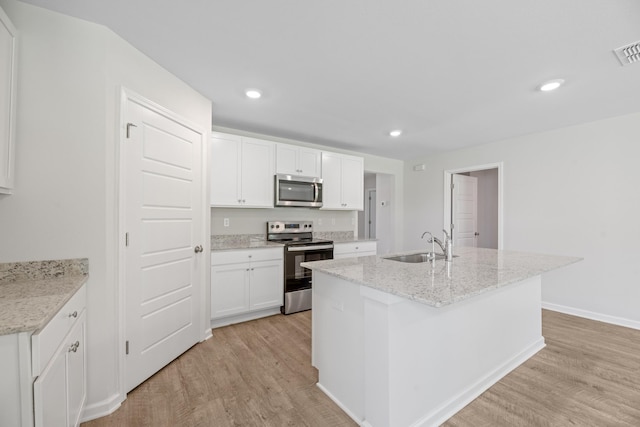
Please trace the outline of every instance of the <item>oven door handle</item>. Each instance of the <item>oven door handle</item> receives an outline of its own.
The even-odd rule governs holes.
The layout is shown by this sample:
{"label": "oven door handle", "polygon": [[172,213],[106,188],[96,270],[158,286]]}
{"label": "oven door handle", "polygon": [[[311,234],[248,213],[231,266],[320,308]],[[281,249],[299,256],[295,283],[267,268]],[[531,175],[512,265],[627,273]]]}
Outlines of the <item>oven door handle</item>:
{"label": "oven door handle", "polygon": [[317,245],[313,246],[296,246],[288,247],[287,250],[289,252],[297,252],[308,251],[326,249],[333,249],[334,245]]}

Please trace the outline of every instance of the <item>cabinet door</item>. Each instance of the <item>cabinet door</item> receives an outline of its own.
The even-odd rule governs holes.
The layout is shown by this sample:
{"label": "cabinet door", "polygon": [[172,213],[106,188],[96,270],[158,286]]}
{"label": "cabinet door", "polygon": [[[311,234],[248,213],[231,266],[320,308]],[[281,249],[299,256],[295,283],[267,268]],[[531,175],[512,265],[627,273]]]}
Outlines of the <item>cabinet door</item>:
{"label": "cabinet door", "polygon": [[240,137],[228,136],[230,137],[212,137],[210,148],[211,186],[211,198],[210,203],[214,206],[239,206],[241,201],[240,192],[240,166],[241,146]]}
{"label": "cabinet door", "polygon": [[260,262],[252,262],[251,267],[250,298],[250,310],[256,310],[281,306],[283,303],[283,266],[282,261],[264,261]]}
{"label": "cabinet door", "polygon": [[340,155],[333,153],[328,153],[322,152],[322,167],[323,189],[323,205],[322,209],[342,209],[342,197],[341,192],[342,180],[341,176],[342,168],[341,164],[342,164]]}
{"label": "cabinet door", "polygon": [[35,427],[63,427],[68,425],[67,410],[66,367],[66,356],[68,349],[63,344],[40,375],[35,381],[33,386],[34,398],[34,409]]}
{"label": "cabinet door", "polygon": [[67,341],[69,345],[66,355],[67,359],[68,408],[68,427],[74,427],[78,426],[80,422],[80,418],[86,397],[86,358],[85,354],[86,346],[86,335],[85,328],[86,322],[84,312],[74,326]]}
{"label": "cabinet door", "polygon": [[357,157],[347,156],[342,158],[342,206],[344,209],[355,210],[363,210],[364,205],[363,196],[364,198],[363,179],[363,159]]}
{"label": "cabinet door", "polygon": [[223,317],[244,312],[248,310],[249,306],[249,277],[250,267],[249,263],[236,264],[213,266],[211,269],[211,315],[212,319]]}
{"label": "cabinet door", "polygon": [[290,145],[284,144],[276,144],[276,167],[277,173],[284,174],[296,175],[300,175],[300,174],[297,162],[298,154],[298,147]]}
{"label": "cabinet door", "polygon": [[322,153],[318,150],[304,148],[300,147],[299,149],[298,162],[299,174],[304,176],[315,177],[321,177],[321,155]]}
{"label": "cabinet door", "polygon": [[251,207],[262,207],[269,208],[273,207],[274,177],[275,173],[274,162],[274,147],[275,143],[251,138],[243,138],[242,147],[242,163],[241,182],[242,206]]}

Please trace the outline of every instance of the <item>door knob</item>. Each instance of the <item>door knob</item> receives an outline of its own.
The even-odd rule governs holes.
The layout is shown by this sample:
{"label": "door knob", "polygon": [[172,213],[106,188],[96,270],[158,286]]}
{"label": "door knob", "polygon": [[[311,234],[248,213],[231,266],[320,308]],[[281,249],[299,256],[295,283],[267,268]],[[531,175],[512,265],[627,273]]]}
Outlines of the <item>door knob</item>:
{"label": "door knob", "polygon": [[479,232],[475,232],[474,234],[475,236],[479,236],[480,233]]}
{"label": "door knob", "polygon": [[199,253],[203,251],[203,247],[201,245],[197,245],[194,249],[195,254],[196,253]]}

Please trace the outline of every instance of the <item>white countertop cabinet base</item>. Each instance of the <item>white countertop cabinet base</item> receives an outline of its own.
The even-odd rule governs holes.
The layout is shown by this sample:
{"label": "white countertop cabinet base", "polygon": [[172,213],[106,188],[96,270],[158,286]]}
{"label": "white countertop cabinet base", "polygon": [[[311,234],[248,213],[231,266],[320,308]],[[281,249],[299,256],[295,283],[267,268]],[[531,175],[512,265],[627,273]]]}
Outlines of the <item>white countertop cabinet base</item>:
{"label": "white countertop cabinet base", "polygon": [[360,425],[373,427],[434,426],[441,424],[505,375],[544,347],[544,339],[541,334],[541,278],[537,276],[448,306],[436,308],[341,279],[325,273],[314,271],[312,338],[312,363],[319,371],[318,386]]}
{"label": "white countertop cabinet base", "polygon": [[212,253],[211,282],[211,327],[217,327],[279,313],[283,302],[283,248],[264,249],[217,252]]}
{"label": "white countertop cabinet base", "polygon": [[83,285],[53,318],[41,329],[35,333],[25,332],[0,336],[0,425],[25,427],[56,426],[68,426],[73,427],[79,425],[86,397],[86,322],[85,318],[86,296],[86,285]]}
{"label": "white countertop cabinet base", "polygon": [[377,241],[359,241],[361,242],[334,243],[334,259],[338,259],[355,257],[376,255],[377,251]]}

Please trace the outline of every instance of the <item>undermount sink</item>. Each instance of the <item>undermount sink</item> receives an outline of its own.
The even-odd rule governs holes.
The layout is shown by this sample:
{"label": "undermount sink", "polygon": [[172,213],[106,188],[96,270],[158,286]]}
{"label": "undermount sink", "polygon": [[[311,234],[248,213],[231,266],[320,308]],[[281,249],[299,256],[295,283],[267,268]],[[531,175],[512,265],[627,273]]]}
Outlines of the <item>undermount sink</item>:
{"label": "undermount sink", "polygon": [[[418,263],[425,262],[429,261],[429,253],[419,253],[415,254],[402,255],[384,258],[389,260],[402,262],[409,263]],[[444,254],[435,253],[435,260],[441,260],[445,258]],[[454,259],[458,255],[453,255]]]}

